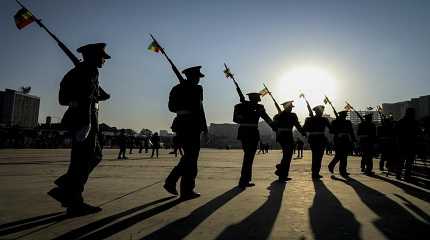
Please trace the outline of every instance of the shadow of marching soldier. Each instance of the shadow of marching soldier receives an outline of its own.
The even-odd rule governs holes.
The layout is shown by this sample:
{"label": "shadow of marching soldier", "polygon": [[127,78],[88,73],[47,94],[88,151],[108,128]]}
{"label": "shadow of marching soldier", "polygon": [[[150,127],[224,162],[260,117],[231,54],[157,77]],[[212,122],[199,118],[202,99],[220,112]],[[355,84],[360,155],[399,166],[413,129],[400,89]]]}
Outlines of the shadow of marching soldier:
{"label": "shadow of marching soldier", "polygon": [[315,239],[323,240],[326,239],[361,239],[360,234],[361,225],[356,219],[351,211],[345,208],[332,192],[328,189],[322,181],[313,181],[315,193],[312,206],[309,209],[309,214],[312,231]]}
{"label": "shadow of marching soldier", "polygon": [[270,191],[269,195],[266,201],[257,209],[247,217],[237,224],[233,224],[224,229],[222,233],[218,235],[216,239],[267,239],[270,235],[280,209],[281,208],[283,195],[286,186],[286,182],[273,181],[268,188]]}
{"label": "shadow of marching soldier", "polygon": [[376,214],[379,218],[373,221],[373,223],[377,229],[389,239],[421,239],[425,236],[429,236],[430,225],[419,220],[398,203],[393,200],[382,193],[350,177],[345,183],[351,186],[363,203]]}
{"label": "shadow of marching soldier", "polygon": [[142,238],[142,240],[163,239],[183,239],[189,234],[200,224],[212,214],[243,191],[244,190],[237,187],[235,187],[220,195],[198,208],[193,211],[187,216],[179,219],[161,228]]}

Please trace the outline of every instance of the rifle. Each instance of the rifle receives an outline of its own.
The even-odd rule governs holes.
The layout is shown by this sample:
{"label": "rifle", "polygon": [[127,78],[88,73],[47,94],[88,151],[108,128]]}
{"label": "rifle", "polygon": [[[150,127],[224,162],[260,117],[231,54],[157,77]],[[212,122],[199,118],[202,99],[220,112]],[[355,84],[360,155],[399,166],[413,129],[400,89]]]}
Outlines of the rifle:
{"label": "rifle", "polygon": [[58,45],[72,62],[76,67],[80,62],[80,61],[57,37],[42,23],[41,19],[39,19],[32,13],[18,0],[15,1],[24,9],[32,14],[34,18],[34,21],[43,29],[56,41]]}
{"label": "rifle", "polygon": [[272,95],[271,92],[270,92],[265,84],[263,84],[263,85],[272,99],[278,112],[279,113],[283,112],[282,111],[279,105]]}
{"label": "rifle", "polygon": [[163,54],[171,65],[172,68],[180,83],[181,83],[185,80],[175,65],[172,61],[168,56],[165,51],[158,42],[153,36],[151,33],[150,35],[153,40],[157,45],[160,49],[161,53]]}
{"label": "rifle", "polygon": [[329,104],[331,106],[336,117],[337,119],[339,117],[338,113],[334,107],[331,102],[328,98],[329,97],[325,96],[325,99]]}
{"label": "rifle", "polygon": [[299,96],[302,97],[303,97],[307,105],[307,107],[309,114],[310,117],[314,117],[314,114],[311,107],[310,106],[310,105],[304,94],[303,93]]}
{"label": "rifle", "polygon": [[364,119],[359,112],[352,107],[352,105],[351,105],[347,102],[345,103],[349,106],[350,106],[351,109],[356,113],[359,118],[361,122],[364,122]]}
{"label": "rifle", "polygon": [[238,84],[233,75],[230,71],[230,70],[224,62],[224,66],[225,68],[224,73],[225,73],[227,78],[231,78],[233,81],[236,87],[236,89],[238,93],[240,100],[240,102],[244,103],[246,101],[241,89]]}

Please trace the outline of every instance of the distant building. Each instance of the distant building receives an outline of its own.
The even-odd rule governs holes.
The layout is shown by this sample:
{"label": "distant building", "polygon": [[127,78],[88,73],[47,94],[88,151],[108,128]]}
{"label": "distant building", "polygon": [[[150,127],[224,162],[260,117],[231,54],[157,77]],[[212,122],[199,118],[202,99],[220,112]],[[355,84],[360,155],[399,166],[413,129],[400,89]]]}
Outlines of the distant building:
{"label": "distant building", "polygon": [[[373,115],[373,122],[378,125],[379,124],[381,123],[381,118],[378,112],[376,111],[357,111],[363,118],[365,114],[366,115],[370,113]],[[361,121],[358,115],[354,111],[350,111],[349,113],[348,111],[347,119],[351,121],[351,122],[354,126],[359,124]]]}
{"label": "distant building", "polygon": [[430,95],[425,95],[427,96],[421,96],[417,98],[414,98],[410,99],[412,100],[393,103],[383,103],[382,105],[383,113],[389,115],[387,114],[391,114],[395,120],[399,120],[403,117],[405,113],[407,108],[414,108],[416,111],[416,117],[417,119],[421,119],[427,116],[430,116]]}
{"label": "distant building", "polygon": [[159,135],[161,137],[168,137],[173,136],[173,134],[168,132],[168,130],[160,130]]}
{"label": "distant building", "polygon": [[0,91],[0,124],[7,126],[17,126],[25,128],[35,128],[38,124],[39,109],[40,103],[40,98],[26,93],[10,89],[6,89],[5,91]]}

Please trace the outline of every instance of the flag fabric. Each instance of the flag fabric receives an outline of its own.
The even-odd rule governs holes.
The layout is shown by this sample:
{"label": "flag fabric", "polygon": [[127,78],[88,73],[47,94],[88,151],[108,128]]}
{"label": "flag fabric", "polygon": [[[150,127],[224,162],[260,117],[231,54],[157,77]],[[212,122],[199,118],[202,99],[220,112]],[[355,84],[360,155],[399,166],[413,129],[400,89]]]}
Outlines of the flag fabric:
{"label": "flag fabric", "polygon": [[14,18],[16,25],[18,29],[21,29],[28,25],[32,23],[35,19],[31,12],[24,8],[22,8],[15,14]]}
{"label": "flag fabric", "polygon": [[155,41],[151,41],[153,42],[148,46],[148,50],[155,52],[159,52],[161,49],[160,45]]}
{"label": "flag fabric", "polygon": [[261,96],[265,96],[265,95],[269,94],[269,90],[266,88],[262,89],[259,93]]}
{"label": "flag fabric", "polygon": [[227,79],[228,78],[233,78],[233,74],[231,73],[229,68],[227,68],[223,71]]}
{"label": "flag fabric", "polygon": [[323,101],[325,105],[326,104],[330,102],[329,101],[328,97],[325,97]]}
{"label": "flag fabric", "polygon": [[347,102],[345,108],[344,106],[345,111],[349,111],[353,110],[353,107],[348,103]]}

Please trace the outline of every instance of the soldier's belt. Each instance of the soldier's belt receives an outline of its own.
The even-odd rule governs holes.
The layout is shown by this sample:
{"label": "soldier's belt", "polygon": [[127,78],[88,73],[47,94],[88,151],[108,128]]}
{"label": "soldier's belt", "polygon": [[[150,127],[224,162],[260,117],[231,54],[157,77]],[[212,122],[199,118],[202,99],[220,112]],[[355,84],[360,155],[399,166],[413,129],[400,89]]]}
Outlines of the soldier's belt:
{"label": "soldier's belt", "polygon": [[350,134],[348,133],[338,133],[337,136],[342,137],[346,136],[350,137]]}
{"label": "soldier's belt", "polygon": [[292,132],[292,129],[288,128],[278,128],[278,130],[276,131],[281,132]]}
{"label": "soldier's belt", "polygon": [[185,110],[179,110],[181,111],[177,111],[176,114],[179,115],[188,115],[192,113],[191,111]]}
{"label": "soldier's belt", "polygon": [[241,125],[239,126],[250,127],[258,127],[258,124],[244,123],[242,123],[238,125]]}
{"label": "soldier's belt", "polygon": [[312,135],[325,135],[325,132],[310,132],[307,134]]}

